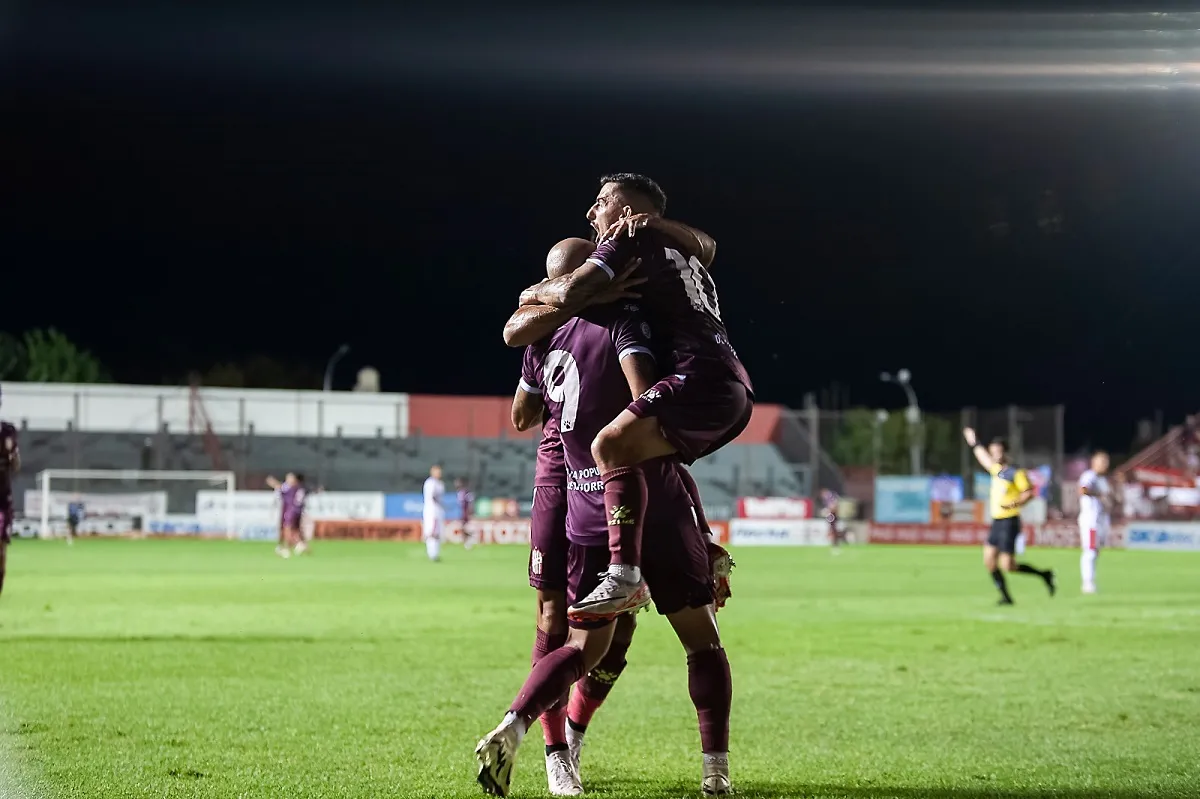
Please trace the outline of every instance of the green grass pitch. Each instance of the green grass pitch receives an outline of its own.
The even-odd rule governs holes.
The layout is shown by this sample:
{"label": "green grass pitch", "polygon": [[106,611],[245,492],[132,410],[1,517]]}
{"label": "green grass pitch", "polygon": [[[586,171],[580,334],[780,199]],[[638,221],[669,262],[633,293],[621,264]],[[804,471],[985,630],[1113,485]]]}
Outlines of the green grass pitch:
{"label": "green grass pitch", "polygon": [[[0,797],[18,799],[73,797],[472,797],[480,794],[473,780],[473,746],[500,718],[526,674],[533,633],[533,594],[525,583],[525,549],[518,547],[450,548],[443,563],[428,564],[419,545],[323,542],[305,559],[282,561],[266,545],[223,542],[85,540],[70,548],[62,542],[18,542],[10,549],[9,582],[0,603]],[[1028,559],[1059,569],[1061,594],[1051,601],[1036,578],[1011,577],[1016,607],[1000,608],[974,548],[850,548],[836,558],[826,549],[746,549],[735,552],[734,599],[720,617],[735,680],[731,763],[739,796],[964,799],[1038,797],[1093,799],[1200,796],[1200,556],[1106,551],[1099,560],[1101,595],[1080,596],[1076,552],[1032,550]],[[687,692],[685,659],[663,619],[643,613],[625,674],[594,721],[584,753],[584,785],[596,797],[687,797],[699,793],[698,732]],[[533,730],[518,762],[514,796],[546,795],[540,731]]]}

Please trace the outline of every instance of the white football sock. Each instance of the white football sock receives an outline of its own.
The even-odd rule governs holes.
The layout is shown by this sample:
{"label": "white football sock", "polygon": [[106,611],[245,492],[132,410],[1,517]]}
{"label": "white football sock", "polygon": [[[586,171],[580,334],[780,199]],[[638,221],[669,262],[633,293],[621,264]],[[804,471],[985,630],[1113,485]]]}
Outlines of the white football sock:
{"label": "white football sock", "polygon": [[1097,551],[1092,549],[1082,551],[1080,561],[1080,565],[1082,582],[1084,586],[1095,586]]}
{"label": "white football sock", "polygon": [[441,542],[439,538],[433,537],[426,538],[426,545],[428,558],[432,561],[440,559],[440,552]]}

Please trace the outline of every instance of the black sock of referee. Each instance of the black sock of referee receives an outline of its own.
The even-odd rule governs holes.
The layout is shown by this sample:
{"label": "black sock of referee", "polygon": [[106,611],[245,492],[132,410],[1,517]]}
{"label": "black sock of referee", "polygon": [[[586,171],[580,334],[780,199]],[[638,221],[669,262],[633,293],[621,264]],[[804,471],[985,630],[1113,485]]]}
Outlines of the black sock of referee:
{"label": "black sock of referee", "polygon": [[1012,603],[1012,600],[1007,588],[1006,581],[1003,572],[999,568],[992,570],[991,574],[994,584],[1000,593],[1004,601]]}
{"label": "black sock of referee", "polygon": [[1016,566],[1016,571],[1021,573],[1034,574],[1044,579],[1048,576],[1049,572],[1047,571],[1040,570],[1026,563],[1018,563]]}

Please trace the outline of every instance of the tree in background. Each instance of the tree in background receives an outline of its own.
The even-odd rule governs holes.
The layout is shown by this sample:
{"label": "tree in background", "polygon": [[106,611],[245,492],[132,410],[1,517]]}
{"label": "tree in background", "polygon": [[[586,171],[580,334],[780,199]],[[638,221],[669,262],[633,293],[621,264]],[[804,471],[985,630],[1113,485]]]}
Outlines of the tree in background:
{"label": "tree in background", "polygon": [[852,408],[840,413],[826,447],[834,462],[843,466],[877,467],[881,474],[910,474],[910,436],[914,433],[923,437],[923,466],[926,473],[934,474],[943,473],[957,474],[961,465],[961,453],[957,429],[951,420],[935,415],[924,415],[921,426],[915,432],[907,423],[903,410],[890,412],[882,424],[878,419],[878,411],[865,408]]}
{"label": "tree in background", "polygon": [[110,380],[107,372],[97,358],[89,352],[80,348],[65,335],[53,328],[28,331],[20,340],[6,334],[0,334],[0,379],[34,382],[69,383],[104,383]]}
{"label": "tree in background", "polygon": [[0,333],[0,381],[13,380],[23,380],[26,368],[26,356],[24,347],[19,339],[7,333]]}

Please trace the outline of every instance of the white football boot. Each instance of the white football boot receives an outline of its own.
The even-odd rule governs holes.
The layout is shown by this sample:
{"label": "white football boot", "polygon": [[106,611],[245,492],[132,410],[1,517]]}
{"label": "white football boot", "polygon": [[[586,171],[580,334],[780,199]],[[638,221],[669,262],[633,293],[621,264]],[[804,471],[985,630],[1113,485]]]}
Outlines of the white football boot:
{"label": "white football boot", "polygon": [[510,713],[500,725],[480,741],[475,751],[478,767],[477,780],[486,794],[507,798],[510,790],[512,775],[518,749],[523,736],[519,723]]}
{"label": "white football boot", "polygon": [[553,796],[581,796],[584,792],[578,772],[569,751],[557,751],[546,755],[546,765],[548,792]]}
{"label": "white football boot", "polygon": [[732,794],[732,787],[729,775],[729,765],[727,755],[716,755],[704,754],[703,759],[703,776],[701,786],[701,791],[704,796],[728,796]]}
{"label": "white football boot", "polygon": [[635,613],[647,607],[651,601],[650,592],[643,578],[633,582],[625,582],[610,572],[605,572],[596,588],[584,598],[578,600],[568,608],[568,618],[577,621],[608,621],[626,613]]}

